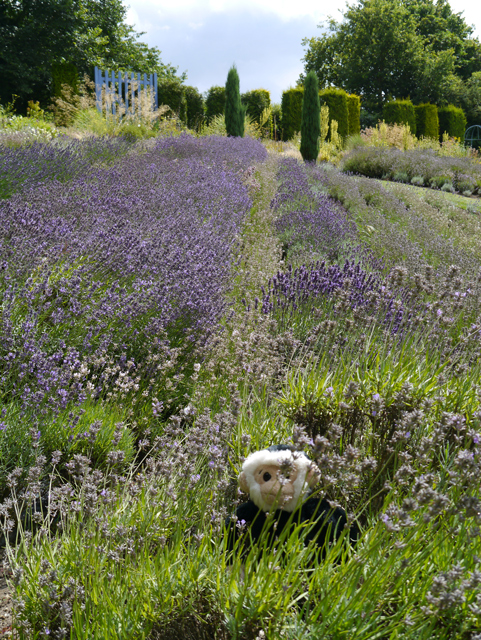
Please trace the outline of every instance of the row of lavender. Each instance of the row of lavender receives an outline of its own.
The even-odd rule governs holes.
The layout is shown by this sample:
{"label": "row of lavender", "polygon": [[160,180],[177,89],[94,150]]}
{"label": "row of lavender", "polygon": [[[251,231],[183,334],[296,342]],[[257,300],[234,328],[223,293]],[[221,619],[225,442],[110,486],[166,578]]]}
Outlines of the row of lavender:
{"label": "row of lavender", "polygon": [[311,315],[316,307],[331,306],[342,290],[352,309],[359,307],[384,307],[384,322],[397,330],[405,311],[401,304],[394,308],[396,294],[405,297],[402,291],[393,292],[384,280],[386,268],[382,259],[376,259],[368,247],[361,242],[354,220],[340,204],[317,189],[313,183],[312,168],[307,170],[292,159],[282,161],[279,173],[280,185],[276,196],[271,205],[279,214],[275,226],[283,244],[284,251],[289,263],[286,270],[279,273],[267,283],[267,289],[263,288],[262,309],[264,313],[273,313],[284,318],[285,322],[290,323],[296,313]]}
{"label": "row of lavender", "polygon": [[7,198],[22,189],[31,188],[54,179],[63,182],[78,177],[84,177],[95,169],[95,166],[112,164],[116,160],[126,154],[134,145],[134,140],[125,138],[100,138],[94,137],[81,140],[76,140],[63,136],[49,143],[36,142],[23,146],[14,146],[2,145],[0,157],[0,198]]}
{"label": "row of lavender", "polygon": [[[375,183],[285,160],[280,171],[281,185],[272,205],[279,214],[276,224],[282,238],[296,241],[287,248],[287,257],[303,258],[307,261],[288,266],[270,279],[257,306],[298,338],[302,346],[305,372],[290,374],[290,386],[283,399],[289,419],[306,427],[311,438],[319,435],[331,437],[328,431],[342,427],[343,438],[366,452],[363,442],[366,432],[383,432],[376,436],[384,446],[371,448],[380,466],[388,459],[395,443],[391,438],[409,418],[410,411],[423,418],[416,433],[406,428],[413,440],[426,434],[426,425],[433,423],[442,415],[445,422],[460,422],[459,434],[470,425],[472,438],[479,428],[480,404],[478,383],[481,358],[481,257],[434,233],[421,209],[412,209]],[[371,245],[355,231],[362,221],[361,214],[378,227],[380,239]],[[323,192],[329,190],[345,197],[347,209]],[[417,234],[414,240],[399,226],[408,224]],[[394,252],[390,251],[389,237],[402,240]],[[336,240],[338,244],[333,262],[333,244]],[[352,508],[359,509],[359,494]],[[310,374],[306,363],[315,362]],[[452,416],[462,408],[464,415]],[[338,492],[340,484],[328,490]],[[383,250],[376,254],[380,242]],[[457,443],[466,443],[461,436]]]}
{"label": "row of lavender", "polygon": [[[214,137],[197,139],[185,134],[175,139],[161,139],[149,150],[132,151],[109,168],[86,166],[84,174],[67,182],[51,179],[0,202],[0,247],[2,311],[0,318],[0,383],[2,390],[2,421],[0,425],[0,450],[6,466],[1,483],[14,460],[21,424],[45,434],[53,415],[69,410],[68,427],[73,428],[80,418],[72,418],[74,408],[104,398],[150,407],[155,396],[154,414],[168,397],[181,398],[184,369],[193,370],[188,354],[217,328],[227,308],[227,299],[239,255],[238,236],[252,203],[242,177],[251,164],[265,160],[266,152],[260,143],[252,140],[238,140]],[[78,173],[78,156],[64,155],[65,173]],[[46,449],[57,449],[63,441],[53,438]],[[110,149],[111,141],[97,142],[98,149]],[[165,380],[175,375],[175,385]],[[35,158],[38,149],[29,148]]]}
{"label": "row of lavender", "polygon": [[481,194],[481,165],[478,157],[459,157],[455,158],[440,154],[430,149],[413,149],[404,152],[394,147],[358,147],[348,153],[342,162],[342,167],[345,172],[355,173],[374,178],[385,179],[452,192],[456,191],[464,195]]}

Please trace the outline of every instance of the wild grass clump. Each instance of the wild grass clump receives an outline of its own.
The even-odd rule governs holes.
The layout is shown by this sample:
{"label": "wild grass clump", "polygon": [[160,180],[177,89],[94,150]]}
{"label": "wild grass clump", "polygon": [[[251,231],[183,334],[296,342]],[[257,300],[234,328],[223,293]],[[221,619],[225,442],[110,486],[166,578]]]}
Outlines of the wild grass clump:
{"label": "wild grass clump", "polygon": [[[0,515],[14,598],[14,625],[20,638],[214,638],[229,640],[289,638],[406,638],[410,640],[476,638],[480,633],[481,574],[479,557],[481,436],[479,255],[463,227],[472,213],[452,205],[453,193],[422,191],[436,200],[419,199],[407,185],[395,184],[395,193],[370,180],[268,154],[257,140],[182,136],[165,140],[114,165],[48,191],[39,186],[5,201],[12,232],[4,231],[3,390],[0,424],[0,453],[12,456],[0,469],[3,479]],[[235,480],[247,454],[275,443],[288,443],[311,456],[322,472],[316,494],[344,507],[361,532],[357,545],[348,545],[346,531],[320,562],[298,527],[273,548],[264,539],[246,555],[228,552],[224,530],[242,499]],[[440,232],[449,211],[452,237]]]}

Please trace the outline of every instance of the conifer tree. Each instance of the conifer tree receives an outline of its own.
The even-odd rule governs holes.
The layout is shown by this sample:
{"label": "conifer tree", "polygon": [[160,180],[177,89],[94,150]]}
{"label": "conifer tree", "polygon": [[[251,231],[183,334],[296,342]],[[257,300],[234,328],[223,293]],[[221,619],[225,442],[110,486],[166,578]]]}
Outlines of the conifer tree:
{"label": "conifer tree", "polygon": [[239,87],[239,77],[235,65],[229,70],[226,84],[225,99],[225,120],[227,135],[235,137],[244,137],[245,109],[241,103]]}
{"label": "conifer tree", "polygon": [[306,77],[304,84],[304,90],[302,108],[301,131],[301,140],[300,151],[304,161],[309,162],[316,161],[319,151],[320,121],[320,108],[318,79],[315,71],[310,71]]}

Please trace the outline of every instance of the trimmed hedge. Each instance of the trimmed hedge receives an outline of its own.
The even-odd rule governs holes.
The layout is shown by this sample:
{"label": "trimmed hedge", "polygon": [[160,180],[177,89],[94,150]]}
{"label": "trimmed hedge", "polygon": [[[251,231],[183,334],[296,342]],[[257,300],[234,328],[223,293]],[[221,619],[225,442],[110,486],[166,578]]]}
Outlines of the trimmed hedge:
{"label": "trimmed hedge", "polygon": [[246,114],[259,124],[262,112],[270,106],[270,92],[264,89],[257,89],[241,94],[241,103],[246,107]]}
{"label": "trimmed hedge", "polygon": [[61,63],[52,63],[52,81],[53,97],[61,97],[62,87],[63,84],[69,85],[72,89],[74,93],[77,93],[79,81],[79,73],[77,67],[72,62],[65,62]]}
{"label": "trimmed hedge", "polygon": [[438,107],[439,129],[439,133],[441,142],[444,133],[448,133],[448,136],[457,138],[464,141],[464,136],[467,124],[467,120],[463,110],[453,105],[448,105],[443,107]]}
{"label": "trimmed hedge", "polygon": [[213,86],[208,90],[205,102],[207,124],[209,124],[214,117],[220,115],[224,114],[225,108],[225,86]]}
{"label": "trimmed hedge", "polygon": [[[287,141],[300,131],[301,127],[303,87],[296,87],[283,92],[282,97],[282,140]],[[338,121],[338,134],[343,138],[350,134],[348,95],[343,89],[324,89],[319,92],[320,104],[326,104],[329,108],[329,127],[332,119]],[[353,96],[352,102],[353,122],[354,132],[360,133],[360,100],[359,96]]]}
{"label": "trimmed hedge", "polygon": [[439,139],[439,125],[438,110],[437,106],[429,103],[415,105],[416,123],[416,132],[417,137],[422,137],[435,139]]}
{"label": "trimmed hedge", "polygon": [[383,120],[389,124],[405,124],[409,125],[411,133],[415,136],[417,131],[416,126],[416,115],[413,103],[409,100],[392,100],[383,105]]}
{"label": "trimmed hedge", "polygon": [[295,87],[287,90],[283,92],[281,105],[282,115],[282,120],[281,124],[282,130],[282,140],[286,141],[290,139],[301,130],[303,91],[303,87]]}
{"label": "trimmed hedge", "polygon": [[204,119],[204,100],[202,95],[196,87],[188,86],[184,86],[184,92],[187,108],[187,126],[191,129],[198,130]]}
{"label": "trimmed hedge", "polygon": [[355,135],[360,133],[360,119],[361,99],[359,95],[353,94],[347,94],[348,109],[349,129],[349,135]]}
{"label": "trimmed hedge", "polygon": [[348,95],[344,90],[332,88],[321,90],[319,93],[321,106],[323,103],[329,107],[329,128],[332,120],[336,120],[338,123],[338,133],[344,140],[349,134],[349,120],[348,99]]}

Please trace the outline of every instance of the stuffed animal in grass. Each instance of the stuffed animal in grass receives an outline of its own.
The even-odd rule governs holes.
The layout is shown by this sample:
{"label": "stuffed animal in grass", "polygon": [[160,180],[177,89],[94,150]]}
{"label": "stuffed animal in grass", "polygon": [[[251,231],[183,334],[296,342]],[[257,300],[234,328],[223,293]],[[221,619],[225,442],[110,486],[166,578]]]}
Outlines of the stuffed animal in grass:
{"label": "stuffed animal in grass", "polygon": [[[312,525],[306,528],[303,538],[305,543],[314,542],[321,548],[328,542],[336,542],[347,523],[345,511],[341,507],[332,508],[327,499],[310,496],[312,490],[319,480],[320,473],[318,468],[304,453],[294,451],[289,445],[274,445],[269,448],[252,453],[244,462],[239,478],[239,487],[249,495],[249,500],[238,507],[234,519],[229,519],[228,530],[228,547],[232,549],[237,539],[244,533],[243,549],[246,550],[246,543],[251,540],[254,544],[262,534],[267,535],[269,546],[273,544],[287,526],[293,528],[300,523],[308,522]],[[349,532],[349,537],[352,543],[357,539],[357,527],[352,525]]]}

